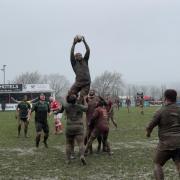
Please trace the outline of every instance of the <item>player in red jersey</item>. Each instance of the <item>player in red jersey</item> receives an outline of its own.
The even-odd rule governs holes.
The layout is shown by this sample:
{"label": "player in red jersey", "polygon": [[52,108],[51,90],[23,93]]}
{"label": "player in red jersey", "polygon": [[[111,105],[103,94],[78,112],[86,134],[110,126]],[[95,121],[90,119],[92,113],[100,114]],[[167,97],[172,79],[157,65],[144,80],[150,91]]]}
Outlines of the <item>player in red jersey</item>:
{"label": "player in red jersey", "polygon": [[106,109],[107,107],[108,117],[108,121],[110,121],[111,120],[114,126],[117,128],[117,124],[114,119],[114,112],[113,107],[113,103],[108,95],[106,101],[107,104]]}
{"label": "player in red jersey", "polygon": [[62,106],[57,100],[56,101],[54,97],[51,97],[49,98],[50,102],[50,108],[52,113],[53,111],[54,116],[55,130],[55,134],[63,133],[63,127],[61,122],[62,114],[57,112],[60,108],[61,110],[61,106]]}

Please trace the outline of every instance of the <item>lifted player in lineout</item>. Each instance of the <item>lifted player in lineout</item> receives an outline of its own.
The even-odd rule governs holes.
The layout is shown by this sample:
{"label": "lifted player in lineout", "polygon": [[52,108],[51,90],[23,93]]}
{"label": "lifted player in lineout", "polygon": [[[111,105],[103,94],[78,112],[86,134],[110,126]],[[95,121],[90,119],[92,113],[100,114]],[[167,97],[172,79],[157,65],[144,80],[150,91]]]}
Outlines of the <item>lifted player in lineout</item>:
{"label": "lifted player in lineout", "polygon": [[[80,94],[79,103],[83,103],[83,97],[87,95],[88,95],[90,87],[91,81],[88,64],[88,62],[90,54],[90,49],[83,36],[76,36],[74,39],[74,41],[71,50],[70,58],[72,67],[75,73],[76,77],[75,83],[72,86],[69,92],[69,94],[75,94],[77,95],[80,91]],[[78,42],[81,42],[81,40],[84,44],[86,49],[86,54],[85,52],[84,58],[81,53],[78,53],[74,54],[75,46]]]}

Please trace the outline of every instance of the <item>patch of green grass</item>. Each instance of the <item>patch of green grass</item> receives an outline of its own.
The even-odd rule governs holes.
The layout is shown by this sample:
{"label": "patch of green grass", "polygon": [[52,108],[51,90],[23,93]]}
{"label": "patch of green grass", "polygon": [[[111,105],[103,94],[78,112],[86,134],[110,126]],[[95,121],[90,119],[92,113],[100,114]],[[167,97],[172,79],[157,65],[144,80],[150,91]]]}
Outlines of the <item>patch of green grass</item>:
{"label": "patch of green grass", "polygon": [[[51,179],[72,180],[76,179],[85,180],[109,180],[107,179],[116,180],[147,180],[154,179],[153,174],[153,165],[152,160],[155,148],[158,140],[157,135],[157,130],[154,130],[151,138],[147,139],[145,136],[145,128],[157,108],[146,108],[144,116],[140,114],[139,109],[131,108],[131,112],[128,114],[126,108],[122,108],[118,111],[115,111],[115,118],[118,124],[118,128],[116,130],[110,123],[110,130],[109,139],[113,153],[112,157],[104,153],[90,155],[86,158],[88,165],[86,166],[82,166],[78,158],[78,148],[76,147],[77,158],[69,165],[65,165],[65,135],[53,135],[53,122],[52,118],[49,119],[50,131],[50,135],[48,142],[49,148],[45,149],[42,142],[37,150],[35,147],[35,128],[33,118],[30,124],[28,133],[31,138],[23,138],[23,130],[21,137],[17,139],[17,120],[14,118],[15,114],[14,112],[0,112],[0,179]],[[173,180],[179,179],[178,178],[173,162],[171,160],[165,165],[164,170],[166,179]],[[95,142],[93,146],[95,151],[96,149],[97,143]],[[63,124],[65,125],[65,120],[63,120]]]}

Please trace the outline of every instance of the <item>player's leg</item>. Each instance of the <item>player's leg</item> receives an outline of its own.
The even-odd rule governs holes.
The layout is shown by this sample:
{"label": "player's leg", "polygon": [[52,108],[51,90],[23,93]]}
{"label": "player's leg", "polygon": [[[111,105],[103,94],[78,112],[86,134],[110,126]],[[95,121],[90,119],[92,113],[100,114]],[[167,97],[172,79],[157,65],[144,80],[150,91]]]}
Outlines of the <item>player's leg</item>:
{"label": "player's leg", "polygon": [[29,123],[27,119],[24,119],[24,136],[27,138],[28,125]]}
{"label": "player's leg", "polygon": [[88,133],[86,128],[86,134],[84,138],[84,144],[86,147],[86,145],[88,141]]}
{"label": "player's leg", "polygon": [[99,153],[101,150],[101,143],[102,145],[101,141],[102,143],[102,138],[100,134],[99,136],[97,136],[98,145],[97,149],[97,153]]}
{"label": "player's leg", "polygon": [[171,158],[171,154],[170,151],[163,151],[157,150],[155,154],[154,161],[154,171],[155,179],[158,180],[164,180],[164,176],[163,169],[164,164]]}
{"label": "player's leg", "polygon": [[57,115],[54,114],[54,134],[57,134],[57,128],[56,124],[57,120],[56,122]]}
{"label": "player's leg", "polygon": [[66,135],[66,154],[67,164],[70,164],[71,160],[71,157],[72,149],[75,149],[73,148],[74,144],[74,136],[70,136]]}
{"label": "player's leg", "polygon": [[86,128],[84,140],[84,145],[86,146],[88,139],[89,129],[87,117],[86,118],[86,125],[85,123]]}
{"label": "player's leg", "polygon": [[21,128],[23,123],[21,119],[18,117],[17,116],[18,122],[18,137],[20,137]]}
{"label": "player's leg", "polygon": [[70,96],[70,94],[74,94],[78,96],[79,91],[80,93],[81,88],[82,87],[78,86],[79,85],[75,82],[70,89],[68,93]]}
{"label": "player's leg", "polygon": [[86,145],[85,149],[85,153],[87,156],[88,151],[91,147],[94,140],[97,138],[98,134],[96,130],[94,129],[91,134]]}
{"label": "player's leg", "polygon": [[103,144],[106,148],[107,153],[110,155],[112,155],[111,148],[110,150],[110,145],[108,141],[108,134],[109,130],[108,130],[102,133],[102,140]]}
{"label": "player's leg", "polygon": [[44,125],[43,123],[42,129],[43,127],[44,134],[44,138],[43,142],[46,148],[48,148],[47,140],[49,136],[49,127],[47,123],[45,123]]}
{"label": "player's leg", "polygon": [[63,114],[59,113],[57,114],[58,128],[57,132],[59,133],[63,133],[63,126],[61,121],[62,115]]}
{"label": "player's leg", "polygon": [[173,159],[176,166],[176,168],[180,179],[180,148],[178,148],[178,150],[177,148],[173,154]]}
{"label": "player's leg", "polygon": [[55,125],[55,134],[58,134],[59,129],[58,125]]}
{"label": "player's leg", "polygon": [[141,114],[144,115],[144,111],[142,106]]}
{"label": "player's leg", "polygon": [[80,159],[83,165],[86,165],[86,163],[84,155],[84,136],[82,135],[78,135],[76,136],[75,137],[76,141],[79,147]]}
{"label": "player's leg", "polygon": [[[92,131],[87,125],[86,131],[86,135],[84,139],[84,145],[86,146],[91,134],[91,130]],[[91,154],[93,153],[92,144],[91,147],[90,146],[89,150]]]}
{"label": "player's leg", "polygon": [[82,87],[80,91],[80,96],[79,101],[82,105],[84,102],[84,97],[88,95],[90,88],[90,84],[87,85]]}
{"label": "player's leg", "polygon": [[117,128],[117,124],[114,119],[114,112],[111,112],[110,117],[111,120],[114,126]]}
{"label": "player's leg", "polygon": [[[93,149],[92,144],[89,148],[90,155],[91,154],[93,154]],[[88,135],[88,140],[89,140],[91,133],[90,131]]]}
{"label": "player's leg", "polygon": [[40,140],[41,136],[42,126],[42,124],[38,122],[35,122],[36,130],[36,147],[39,147]]}
{"label": "player's leg", "polygon": [[178,173],[180,179],[180,161],[175,161],[176,168]]}
{"label": "player's leg", "polygon": [[155,179],[158,180],[164,180],[164,176],[163,169],[161,165],[157,163],[155,163],[154,166],[154,171]]}
{"label": "player's leg", "polygon": [[128,112],[129,113],[130,113],[129,106],[130,105],[127,106]]}
{"label": "player's leg", "polygon": [[71,153],[70,157],[71,159],[75,159],[76,158],[75,153],[74,146],[75,148],[75,140],[74,138],[71,144]]}

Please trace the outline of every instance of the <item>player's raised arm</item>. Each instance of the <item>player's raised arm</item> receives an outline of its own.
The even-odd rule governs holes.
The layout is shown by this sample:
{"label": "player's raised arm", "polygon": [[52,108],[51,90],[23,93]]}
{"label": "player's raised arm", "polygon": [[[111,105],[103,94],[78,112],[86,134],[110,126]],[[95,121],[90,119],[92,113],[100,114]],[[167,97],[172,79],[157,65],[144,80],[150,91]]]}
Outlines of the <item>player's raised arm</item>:
{"label": "player's raised arm", "polygon": [[33,104],[32,103],[32,108],[30,110],[30,115],[33,114],[31,113],[37,110],[37,103]]}
{"label": "player's raised arm", "polygon": [[17,103],[18,103],[22,102],[15,99],[15,98],[11,97],[11,100]]}
{"label": "player's raised arm", "polygon": [[19,117],[19,103],[16,108],[16,112],[15,117],[17,120]]}
{"label": "player's raised arm", "polygon": [[31,103],[37,102],[36,101],[40,98],[38,97],[35,98],[29,101]]}
{"label": "player's raised arm", "polygon": [[27,114],[28,119],[26,120],[30,121],[31,117],[31,106],[29,102],[28,105],[28,116]]}
{"label": "player's raised arm", "polygon": [[82,40],[85,46],[86,50],[86,52],[84,56],[84,59],[88,61],[89,59],[90,53],[90,49],[86,41],[84,36],[83,35]]}
{"label": "player's raised arm", "polygon": [[48,104],[48,109],[47,113],[50,118],[51,112],[51,110],[49,105]]}
{"label": "player's raised arm", "polygon": [[77,42],[76,38],[74,38],[73,44],[71,48],[70,56],[71,64],[73,65],[75,62],[75,58],[74,54],[75,46]]}

